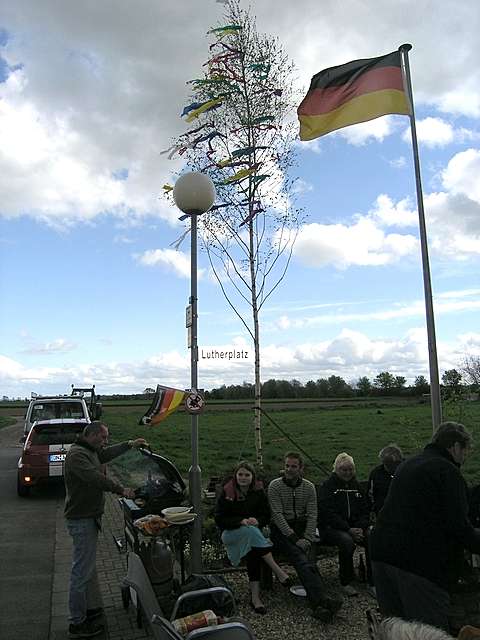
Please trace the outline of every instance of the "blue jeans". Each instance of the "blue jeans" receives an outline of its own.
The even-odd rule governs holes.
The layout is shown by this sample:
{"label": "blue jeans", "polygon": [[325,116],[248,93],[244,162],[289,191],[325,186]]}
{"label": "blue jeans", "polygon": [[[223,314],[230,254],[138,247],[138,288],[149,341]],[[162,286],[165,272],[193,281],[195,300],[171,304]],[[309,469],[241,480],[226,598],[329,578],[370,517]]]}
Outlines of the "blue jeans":
{"label": "blue jeans", "polygon": [[96,568],[96,555],[98,532],[97,524],[94,518],[84,518],[80,519],[67,519],[67,528],[73,542],[72,564],[69,595],[70,623],[79,624],[85,620],[87,610],[101,605],[101,599]]}
{"label": "blue jeans", "polygon": [[315,562],[310,560],[304,551],[280,532],[276,526],[272,524],[270,537],[275,547],[286,557],[296,570],[299,579],[306,591],[308,602],[314,608],[321,604],[325,593],[325,587]]}

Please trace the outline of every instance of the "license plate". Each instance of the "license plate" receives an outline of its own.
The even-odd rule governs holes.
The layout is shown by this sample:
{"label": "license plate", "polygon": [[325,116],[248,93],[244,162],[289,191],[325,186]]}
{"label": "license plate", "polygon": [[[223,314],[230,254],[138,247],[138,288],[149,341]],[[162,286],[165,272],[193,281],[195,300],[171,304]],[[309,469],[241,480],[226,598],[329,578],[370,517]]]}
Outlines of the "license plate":
{"label": "license plate", "polygon": [[49,454],[49,462],[62,462],[65,460],[66,454],[64,453],[51,453],[53,454]]}

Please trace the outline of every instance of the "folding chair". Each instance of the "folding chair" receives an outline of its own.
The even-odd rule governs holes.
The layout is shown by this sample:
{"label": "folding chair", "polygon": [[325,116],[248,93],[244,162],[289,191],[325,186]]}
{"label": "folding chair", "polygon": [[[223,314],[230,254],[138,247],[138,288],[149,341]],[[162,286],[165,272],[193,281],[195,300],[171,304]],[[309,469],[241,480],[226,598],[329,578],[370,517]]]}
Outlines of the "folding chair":
{"label": "folding chair", "polygon": [[[181,637],[165,618],[150,581],[149,577],[139,556],[131,551],[128,555],[128,570],[121,586],[124,605],[129,606],[126,591],[129,591],[128,599],[133,590],[133,599],[137,608],[137,626],[142,627],[142,615],[147,621],[156,639],[163,640],[168,640],[170,630],[177,639]],[[175,619],[179,607],[186,601],[208,595],[219,593],[225,594],[231,600],[234,612],[236,612],[236,603],[232,592],[227,587],[217,586],[189,592],[182,594],[176,601],[171,614],[171,620]],[[151,623],[154,617],[167,623],[160,625]]]}
{"label": "folding chair", "polygon": [[208,626],[193,630],[185,636],[180,635],[170,622],[158,615],[153,615],[151,622],[151,627],[155,640],[255,640],[255,637],[249,627],[242,622],[237,621],[224,623],[216,626]]}

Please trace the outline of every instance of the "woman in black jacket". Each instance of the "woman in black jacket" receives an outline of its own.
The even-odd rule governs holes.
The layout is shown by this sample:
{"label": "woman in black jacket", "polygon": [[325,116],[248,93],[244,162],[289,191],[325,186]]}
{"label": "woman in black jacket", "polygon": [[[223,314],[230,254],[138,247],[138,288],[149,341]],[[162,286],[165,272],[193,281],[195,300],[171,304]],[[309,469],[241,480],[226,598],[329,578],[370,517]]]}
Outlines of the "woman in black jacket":
{"label": "woman in black jacket", "polygon": [[225,484],[217,501],[215,513],[215,520],[222,532],[222,540],[225,545],[230,562],[235,566],[239,565],[241,560],[245,557],[251,596],[251,605],[257,614],[266,614],[266,609],[260,599],[260,568],[262,559],[270,567],[281,583],[287,587],[294,583],[289,576],[274,560],[271,551],[272,543],[263,535],[261,528],[270,523],[270,511],[267,497],[261,482],[256,480],[254,469],[250,463],[242,461],[235,468],[232,479]]}
{"label": "woman in black jacket", "polygon": [[372,592],[373,583],[368,551],[369,503],[355,476],[355,466],[353,458],[346,453],[340,453],[335,460],[332,475],[318,488],[318,527],[322,544],[337,546],[339,551],[339,576],[344,595],[351,596],[359,594],[351,584],[354,578],[353,555],[357,544],[366,547],[366,561],[367,581]]}

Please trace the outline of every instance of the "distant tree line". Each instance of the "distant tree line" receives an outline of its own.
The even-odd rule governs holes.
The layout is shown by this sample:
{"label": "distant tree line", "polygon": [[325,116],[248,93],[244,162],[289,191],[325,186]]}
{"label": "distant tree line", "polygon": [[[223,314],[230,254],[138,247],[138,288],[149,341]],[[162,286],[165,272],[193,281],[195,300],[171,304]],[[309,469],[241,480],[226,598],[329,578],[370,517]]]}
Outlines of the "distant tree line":
{"label": "distant tree line", "polygon": [[[310,380],[304,384],[297,380],[270,379],[262,384],[262,397],[266,399],[297,399],[336,398],[388,396],[420,396],[430,393],[430,386],[428,380],[422,375],[416,377],[413,385],[407,386],[405,377],[393,374],[387,371],[382,371],[373,380],[364,375],[354,383],[348,383],[342,377],[334,375],[327,378],[319,378],[315,380]],[[442,394],[447,398],[464,395],[470,392],[478,392],[480,388],[480,375],[477,381],[464,371],[464,375],[456,369],[446,370],[442,377]],[[207,399],[218,400],[254,399],[254,385],[247,382],[235,385],[223,385],[205,393]],[[465,374],[466,384],[463,379]]]}
{"label": "distant tree line", "polygon": [[[310,380],[304,384],[297,380],[284,380],[270,379],[262,384],[262,397],[270,399],[275,398],[281,399],[343,397],[362,397],[386,395],[391,396],[419,396],[430,393],[430,385],[426,378],[422,375],[416,377],[413,385],[406,386],[406,378],[383,370],[372,380],[365,376],[360,377],[355,383],[349,384],[341,377],[333,375],[327,378],[319,378],[315,381]],[[442,376],[442,394],[445,400],[464,397],[469,394],[480,394],[480,356],[466,356],[458,369],[446,370]],[[254,385],[245,381],[241,385],[225,385],[205,392],[206,398],[223,400],[254,399]],[[103,394],[97,397],[101,401],[110,400],[114,401],[141,400],[150,401],[155,392],[154,387],[148,387],[140,394]],[[13,398],[3,395],[2,402],[22,401],[22,398]],[[28,403],[29,398],[23,400]]]}

